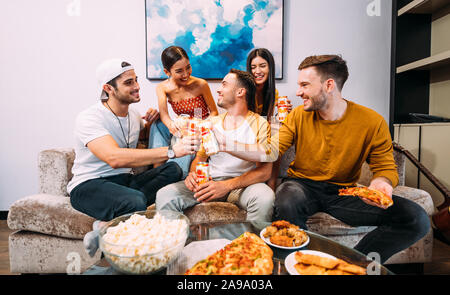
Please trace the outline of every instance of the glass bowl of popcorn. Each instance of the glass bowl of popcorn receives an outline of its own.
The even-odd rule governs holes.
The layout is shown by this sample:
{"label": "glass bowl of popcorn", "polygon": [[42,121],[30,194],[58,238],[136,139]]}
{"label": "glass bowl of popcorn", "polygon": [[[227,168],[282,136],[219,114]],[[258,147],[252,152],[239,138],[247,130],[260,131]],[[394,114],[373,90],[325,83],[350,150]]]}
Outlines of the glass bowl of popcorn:
{"label": "glass bowl of popcorn", "polygon": [[189,233],[189,219],[181,213],[165,210],[149,210],[147,211],[141,211],[117,217],[101,228],[99,236],[99,246],[106,259],[114,269],[121,273],[142,275],[156,273],[171,263],[183,249]]}

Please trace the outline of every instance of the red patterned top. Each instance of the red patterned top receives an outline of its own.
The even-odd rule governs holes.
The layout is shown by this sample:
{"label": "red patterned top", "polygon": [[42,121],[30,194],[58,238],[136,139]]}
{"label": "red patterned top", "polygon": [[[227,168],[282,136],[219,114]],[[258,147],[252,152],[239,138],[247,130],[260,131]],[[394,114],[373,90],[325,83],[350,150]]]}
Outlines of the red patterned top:
{"label": "red patterned top", "polygon": [[203,96],[202,95],[192,98],[184,99],[178,102],[173,102],[170,100],[167,101],[171,104],[173,110],[177,115],[186,114],[190,115],[192,117],[202,117],[202,120],[207,118],[210,114],[208,106]]}

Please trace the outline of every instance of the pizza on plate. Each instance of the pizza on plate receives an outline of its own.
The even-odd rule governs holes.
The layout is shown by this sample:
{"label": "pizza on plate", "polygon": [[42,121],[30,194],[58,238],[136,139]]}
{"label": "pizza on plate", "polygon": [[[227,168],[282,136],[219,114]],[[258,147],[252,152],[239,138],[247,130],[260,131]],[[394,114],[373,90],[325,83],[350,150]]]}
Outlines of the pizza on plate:
{"label": "pizza on plate", "polygon": [[198,262],[191,268],[186,271],[185,275],[267,275],[272,274],[273,268],[273,252],[259,236],[249,232],[245,232],[222,249],[210,255],[205,259]]}
{"label": "pizza on plate", "polygon": [[339,190],[339,194],[340,196],[347,195],[356,196],[367,199],[380,205],[386,208],[392,206],[393,202],[392,198],[382,192],[378,190],[372,189],[367,188],[369,187],[348,187],[350,188],[341,189]]}

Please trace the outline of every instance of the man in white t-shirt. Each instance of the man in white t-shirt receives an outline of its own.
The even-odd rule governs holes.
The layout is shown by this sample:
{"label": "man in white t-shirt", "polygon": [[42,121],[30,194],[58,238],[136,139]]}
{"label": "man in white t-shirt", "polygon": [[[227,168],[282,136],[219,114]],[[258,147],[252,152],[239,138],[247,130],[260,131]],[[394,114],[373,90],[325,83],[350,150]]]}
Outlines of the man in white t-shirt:
{"label": "man in white t-shirt", "polygon": [[[97,69],[97,77],[101,90],[100,99],[96,104],[81,112],[76,119],[75,130],[75,161],[72,169],[73,177],[67,187],[72,205],[75,209],[97,219],[94,225],[94,231],[87,234],[84,241],[89,254],[94,255],[97,245],[98,229],[102,223],[121,215],[144,210],[155,201],[156,193],[159,189],[169,184],[180,180],[182,176],[182,170],[175,162],[169,162],[156,168],[148,170],[140,174],[134,175],[132,169],[166,161],[167,159],[195,153],[199,143],[198,138],[188,137],[172,146],[152,149],[136,149],[139,135],[144,126],[142,118],[138,111],[129,106],[140,101],[139,91],[140,89],[134,69],[130,64],[120,59],[112,59],[104,62]],[[157,111],[150,109],[147,113],[145,118],[151,124],[159,115]]]}
{"label": "man in white t-shirt", "polygon": [[[273,163],[266,163],[252,162],[240,159],[227,152],[220,152],[209,157],[202,146],[192,163],[190,171],[185,180],[167,186],[157,191],[156,208],[160,210],[164,209],[182,212],[186,209],[202,202],[221,201],[230,201],[247,211],[247,220],[254,221],[271,221],[274,201],[274,191],[264,183],[269,179]],[[228,140],[248,144],[265,144],[270,138],[270,126],[264,118],[248,110],[248,101],[254,100],[255,90],[255,81],[250,73],[232,69],[224,78],[218,91],[218,105],[228,111],[211,119],[215,128]],[[198,185],[195,169],[198,162],[205,162],[209,159],[211,181]]]}

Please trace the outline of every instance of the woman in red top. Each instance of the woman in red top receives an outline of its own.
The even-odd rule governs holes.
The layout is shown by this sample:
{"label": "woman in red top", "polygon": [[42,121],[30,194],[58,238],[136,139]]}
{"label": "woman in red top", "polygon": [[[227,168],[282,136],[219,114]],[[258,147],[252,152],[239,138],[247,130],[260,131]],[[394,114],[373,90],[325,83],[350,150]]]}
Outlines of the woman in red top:
{"label": "woman in red top", "polygon": [[[158,84],[156,90],[160,115],[160,120],[157,120],[151,127],[149,144],[149,148],[155,148],[164,146],[168,146],[174,135],[180,137],[181,133],[172,118],[170,118],[168,110],[168,102],[172,107],[173,111],[178,115],[186,114],[190,116],[205,119],[210,116],[215,116],[219,114],[208,83],[203,79],[191,76],[192,70],[187,54],[183,48],[176,46],[170,46],[162,52],[161,58],[165,73],[169,78]],[[186,156],[181,158],[168,159],[177,163],[183,171],[183,179],[187,176],[192,156]]]}
{"label": "woman in red top", "polygon": [[159,84],[156,89],[158,99],[158,103],[161,121],[166,125],[173,136],[178,130],[168,113],[167,103],[170,103],[174,112],[178,115],[187,114],[193,117],[200,117],[205,120],[208,116],[215,116],[219,114],[210,89],[208,84],[205,80],[192,76],[192,69],[187,54],[183,48],[176,46],[170,46],[163,51],[161,58],[165,73],[169,78]]}

